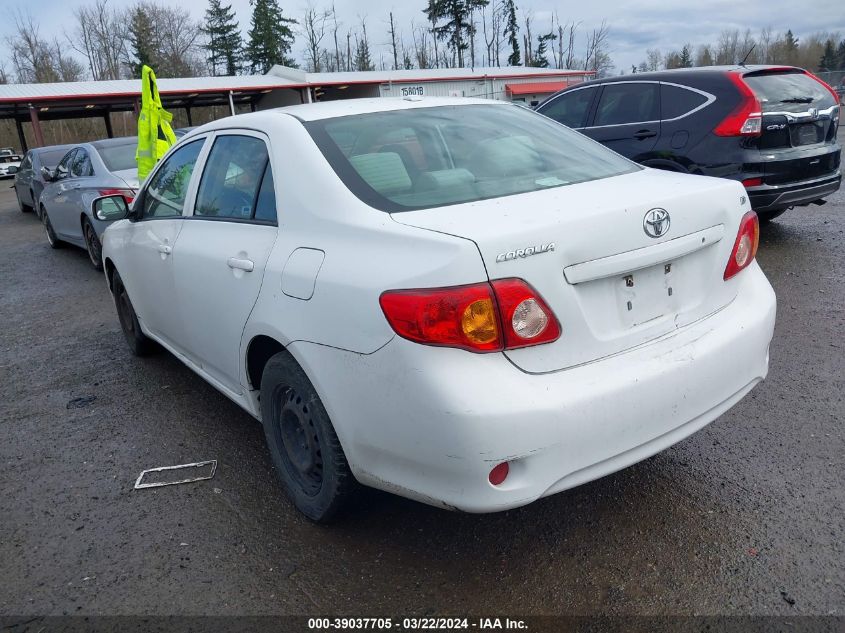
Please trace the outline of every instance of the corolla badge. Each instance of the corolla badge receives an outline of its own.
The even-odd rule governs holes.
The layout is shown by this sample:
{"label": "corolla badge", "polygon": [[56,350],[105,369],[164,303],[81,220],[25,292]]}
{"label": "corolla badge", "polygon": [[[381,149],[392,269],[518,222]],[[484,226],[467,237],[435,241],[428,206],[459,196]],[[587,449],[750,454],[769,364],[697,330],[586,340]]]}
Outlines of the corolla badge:
{"label": "corolla badge", "polygon": [[655,208],[648,211],[645,215],[643,222],[643,227],[646,234],[653,238],[658,238],[666,234],[670,227],[670,218],[669,214],[665,209],[659,208]]}
{"label": "corolla badge", "polygon": [[553,251],[555,250],[555,246],[554,242],[546,244],[540,244],[503,253],[497,255],[496,260],[497,263],[513,260],[517,258],[524,258],[530,256]]}

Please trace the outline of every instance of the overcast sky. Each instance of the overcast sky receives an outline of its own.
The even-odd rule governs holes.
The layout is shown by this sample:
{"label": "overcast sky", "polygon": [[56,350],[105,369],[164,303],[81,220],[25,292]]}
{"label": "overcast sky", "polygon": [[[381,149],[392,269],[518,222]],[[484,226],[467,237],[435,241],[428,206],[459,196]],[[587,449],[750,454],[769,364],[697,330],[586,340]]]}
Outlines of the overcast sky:
{"label": "overcast sky", "polygon": [[[630,66],[644,60],[647,48],[680,49],[687,41],[694,45],[717,42],[719,34],[725,28],[751,28],[755,31],[769,25],[776,33],[791,29],[799,37],[820,31],[838,31],[845,36],[845,0],[816,0],[804,3],[793,0],[706,0],[695,2],[680,2],[669,0],[630,0],[624,4],[599,0],[588,2],[572,0],[517,0],[522,26],[525,10],[532,11],[534,18],[532,32],[536,35],[548,27],[552,13],[556,11],[562,21],[581,21],[583,32],[596,27],[606,18],[610,27],[610,53],[618,70],[630,71]],[[382,58],[386,65],[391,56],[388,46],[387,20],[392,10],[405,37],[406,46],[411,47],[411,23],[421,25],[424,21],[422,10],[426,0],[397,1],[393,0],[336,0],[335,4],[343,30],[358,24],[358,16],[366,16],[375,64],[379,67]],[[64,30],[73,24],[73,8],[87,3],[83,0],[33,0],[29,3],[0,0],[0,60],[8,60],[6,37],[14,33],[13,7],[28,7],[40,25],[42,35],[63,37]],[[244,33],[248,29],[251,14],[249,0],[230,0]],[[279,0],[286,15],[299,18],[308,4],[307,0]],[[189,7],[196,19],[202,19],[207,4],[206,0],[192,0],[178,4]],[[298,38],[292,53],[302,61],[304,45],[302,38]],[[134,0],[109,0],[113,6],[122,7],[132,5]],[[316,7],[328,6],[332,0],[315,1]]]}

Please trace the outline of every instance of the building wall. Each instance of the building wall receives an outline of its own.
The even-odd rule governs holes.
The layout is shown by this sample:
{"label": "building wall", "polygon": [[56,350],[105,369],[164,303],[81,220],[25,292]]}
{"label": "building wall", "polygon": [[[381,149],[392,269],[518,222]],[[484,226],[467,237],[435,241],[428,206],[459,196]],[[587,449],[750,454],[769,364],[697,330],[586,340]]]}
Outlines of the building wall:
{"label": "building wall", "polygon": [[[580,77],[563,78],[559,77],[527,77],[522,78],[502,79],[494,78],[459,81],[435,81],[412,83],[402,83],[380,84],[380,95],[384,97],[401,97],[417,94],[421,96],[459,96],[496,99],[508,101],[512,99],[506,89],[506,85],[510,84],[531,83],[558,83],[565,80],[569,86],[581,81]],[[541,95],[525,95],[525,101],[528,105],[533,100],[543,100],[548,94]],[[523,94],[517,98],[522,99]]]}

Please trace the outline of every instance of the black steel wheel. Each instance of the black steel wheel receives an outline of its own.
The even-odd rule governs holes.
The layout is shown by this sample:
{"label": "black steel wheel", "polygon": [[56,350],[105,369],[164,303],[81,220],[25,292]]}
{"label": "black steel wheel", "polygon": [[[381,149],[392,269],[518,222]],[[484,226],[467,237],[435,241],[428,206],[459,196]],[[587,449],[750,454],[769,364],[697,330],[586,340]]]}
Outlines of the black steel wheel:
{"label": "black steel wheel", "polygon": [[155,350],[155,343],[145,335],[142,331],[132,304],[125,287],[119,274],[115,270],[113,274],[112,291],[119,320],[124,335],[132,353],[137,356],[147,356]]}
{"label": "black steel wheel", "polygon": [[262,422],[269,451],[279,480],[298,510],[313,521],[322,523],[329,522],[336,518],[349,503],[355,492],[356,484],[337,436],[327,413],[311,382],[289,352],[281,352],[270,359],[264,369],[260,385]]}

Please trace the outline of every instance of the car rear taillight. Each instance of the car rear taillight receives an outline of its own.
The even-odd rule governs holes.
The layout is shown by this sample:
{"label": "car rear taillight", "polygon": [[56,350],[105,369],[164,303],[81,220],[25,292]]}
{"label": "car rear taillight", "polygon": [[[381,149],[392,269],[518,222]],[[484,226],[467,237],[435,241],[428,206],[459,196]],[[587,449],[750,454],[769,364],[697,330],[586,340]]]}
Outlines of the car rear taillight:
{"label": "car rear taillight", "polygon": [[756,178],[751,178],[743,180],[742,183],[746,188],[750,187],[761,186],[763,183],[763,179],[760,177],[754,177]]}
{"label": "car rear taillight", "polygon": [[99,190],[99,196],[105,196],[122,195],[126,201],[127,204],[131,204],[133,201],[136,194],[136,190],[128,189],[111,188],[109,189],[103,189]]}
{"label": "car rear taillight", "polygon": [[395,332],[406,339],[429,345],[454,347],[475,352],[494,352],[551,342],[560,337],[560,326],[554,315],[540,295],[522,279],[505,279],[471,285],[441,288],[386,291],[380,296],[380,305],[389,323]]}
{"label": "car rear taillight", "polygon": [[727,76],[735,85],[741,96],[740,104],[721,122],[714,128],[714,133],[720,136],[757,136],[761,134],[762,128],[762,109],[760,101],[740,75],[734,72],[728,72]]}
{"label": "car rear taillight", "polygon": [[750,264],[755,258],[759,243],[759,223],[757,215],[753,210],[744,215],[741,220],[737,237],[724,273],[724,280],[730,279]]}

